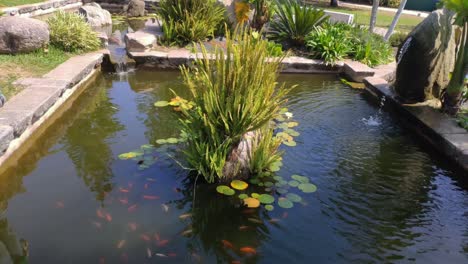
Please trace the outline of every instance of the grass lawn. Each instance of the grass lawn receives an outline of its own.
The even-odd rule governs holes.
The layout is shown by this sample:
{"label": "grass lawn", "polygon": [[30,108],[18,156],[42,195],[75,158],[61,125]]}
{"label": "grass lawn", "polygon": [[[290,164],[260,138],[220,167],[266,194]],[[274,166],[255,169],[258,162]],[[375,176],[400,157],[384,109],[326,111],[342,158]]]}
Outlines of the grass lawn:
{"label": "grass lawn", "polygon": [[47,0],[0,0],[0,7],[8,7],[21,5],[37,3],[41,2],[45,2]]}
{"label": "grass lawn", "polygon": [[[333,11],[345,13],[354,14],[355,16],[355,23],[361,25],[369,25],[370,20],[371,10],[365,10],[353,9],[345,7],[341,7],[335,8],[329,6],[329,1],[326,3],[315,3],[314,5],[318,7]],[[423,20],[423,18],[411,15],[402,14],[397,25],[396,30],[403,32],[409,32],[418,24]],[[391,12],[379,11],[378,13],[376,25],[378,27],[383,27],[388,28],[390,25],[396,13]]]}
{"label": "grass lawn", "polygon": [[43,50],[27,54],[11,55],[0,55],[0,88],[2,92],[8,99],[20,91],[18,87],[15,87],[11,84],[16,80],[25,77],[36,77],[41,76],[58,66],[73,55],[51,46],[47,54]]}

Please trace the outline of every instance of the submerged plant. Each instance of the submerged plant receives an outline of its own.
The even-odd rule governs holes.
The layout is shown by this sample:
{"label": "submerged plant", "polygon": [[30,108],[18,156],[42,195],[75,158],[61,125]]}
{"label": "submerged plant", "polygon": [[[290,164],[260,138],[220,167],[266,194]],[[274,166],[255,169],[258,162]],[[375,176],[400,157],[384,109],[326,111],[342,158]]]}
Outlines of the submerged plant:
{"label": "submerged plant", "polygon": [[[274,159],[279,144],[272,142],[270,122],[278,114],[281,107],[285,101],[284,97],[288,90],[283,85],[277,86],[276,82],[281,61],[283,57],[272,58],[266,63],[268,56],[267,41],[253,38],[250,30],[246,29],[236,30],[233,35],[227,33],[226,50],[217,49],[214,54],[210,54],[202,47],[202,58],[197,59],[194,68],[182,67],[183,80],[190,90],[195,107],[189,110],[181,109],[185,117],[182,121],[183,131],[188,136],[185,154],[187,161],[197,173],[203,175],[208,182],[222,181],[267,169],[267,165],[272,162],[260,157],[259,148],[263,148],[262,155],[270,155]],[[251,165],[252,160],[263,160],[255,165]]]}

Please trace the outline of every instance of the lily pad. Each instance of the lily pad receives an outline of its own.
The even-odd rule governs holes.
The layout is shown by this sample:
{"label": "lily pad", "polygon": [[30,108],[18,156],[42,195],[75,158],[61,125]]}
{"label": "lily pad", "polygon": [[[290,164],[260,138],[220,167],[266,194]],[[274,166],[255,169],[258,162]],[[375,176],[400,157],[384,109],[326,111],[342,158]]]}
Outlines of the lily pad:
{"label": "lily pad", "polygon": [[167,101],[159,101],[155,103],[154,106],[159,107],[165,107],[169,105],[169,102]]}
{"label": "lily pad", "polygon": [[273,211],[274,210],[274,206],[269,204],[267,205],[265,205],[265,209],[268,211]]}
{"label": "lily pad", "polygon": [[316,191],[317,189],[316,185],[309,183],[303,183],[299,185],[298,188],[305,193],[312,193]]}
{"label": "lily pad", "polygon": [[300,133],[292,129],[287,129],[283,131],[291,136],[295,137],[300,135]]}
{"label": "lily pad", "polygon": [[266,204],[270,204],[274,202],[275,200],[275,199],[272,195],[266,194],[261,194],[258,199],[261,203]]}
{"label": "lily pad", "polygon": [[178,143],[178,139],[176,138],[169,138],[165,141],[167,141],[167,143],[172,144],[174,144]]}
{"label": "lily pad", "polygon": [[278,125],[277,128],[284,129],[288,129],[289,127],[288,128],[288,123],[282,123]]}
{"label": "lily pad", "polygon": [[226,189],[223,194],[229,196],[231,196],[235,194],[235,191],[233,189],[229,188],[230,189]]}
{"label": "lily pad", "polygon": [[273,179],[277,180],[275,181],[280,181],[284,179],[282,177],[277,175],[278,176],[274,176]]}
{"label": "lily pad", "polygon": [[249,185],[245,182],[240,180],[235,180],[231,182],[231,187],[238,190],[245,190],[248,186]]}
{"label": "lily pad", "polygon": [[292,175],[291,178],[301,183],[309,183],[309,179],[307,177],[298,175]]}
{"label": "lily pad", "polygon": [[292,202],[286,198],[284,197],[280,197],[278,200],[278,205],[283,208],[288,209],[293,207],[294,206]]}
{"label": "lily pad", "polygon": [[288,192],[288,190],[284,188],[278,188],[276,191],[281,194],[284,194]]}
{"label": "lily pad", "polygon": [[249,198],[251,197],[247,198],[246,198],[243,200],[245,205],[247,205],[247,207],[252,208],[256,208],[260,206],[260,202],[259,200],[255,198]]}
{"label": "lily pad", "polygon": [[165,144],[167,143],[167,140],[165,139],[160,139],[156,140],[157,145],[158,144],[162,144],[160,145]]}
{"label": "lily pad", "polygon": [[274,184],[271,182],[265,182],[264,185],[266,187],[272,187]]}
{"label": "lily pad", "polygon": [[269,170],[273,172],[276,172],[280,170],[280,166],[277,164],[274,163],[269,166]]}
{"label": "lily pad", "polygon": [[297,122],[288,122],[287,124],[288,128],[290,128],[298,126],[300,124]]}
{"label": "lily pad", "polygon": [[292,147],[296,146],[298,144],[294,141],[293,140],[289,141],[283,141],[283,144],[287,146]]}
{"label": "lily pad", "polygon": [[257,193],[252,193],[251,196],[252,198],[256,198],[256,199],[260,197],[261,196]]}
{"label": "lily pad", "polygon": [[219,185],[218,187],[217,185],[216,191],[219,193],[229,196],[231,196],[235,194],[235,191],[228,186],[224,185]]}
{"label": "lily pad", "polygon": [[238,198],[242,200],[246,199],[247,197],[248,199],[248,195],[246,194],[239,194]]}
{"label": "lily pad", "polygon": [[153,145],[149,144],[144,144],[146,145],[142,145],[141,148],[143,150],[151,150],[155,147]]}
{"label": "lily pad", "polygon": [[251,179],[248,181],[252,184],[257,185],[259,182],[259,180],[255,178]]}
{"label": "lily pad", "polygon": [[143,153],[134,151],[126,153],[125,153],[118,155],[119,159],[126,160],[135,158],[140,156],[144,154]]}
{"label": "lily pad", "polygon": [[302,201],[302,199],[299,195],[292,193],[288,193],[286,196],[288,200],[293,201],[291,202],[295,202],[297,203]]}
{"label": "lily pad", "polygon": [[297,187],[300,183],[300,182],[293,180],[292,180],[288,182],[289,186],[293,187]]}

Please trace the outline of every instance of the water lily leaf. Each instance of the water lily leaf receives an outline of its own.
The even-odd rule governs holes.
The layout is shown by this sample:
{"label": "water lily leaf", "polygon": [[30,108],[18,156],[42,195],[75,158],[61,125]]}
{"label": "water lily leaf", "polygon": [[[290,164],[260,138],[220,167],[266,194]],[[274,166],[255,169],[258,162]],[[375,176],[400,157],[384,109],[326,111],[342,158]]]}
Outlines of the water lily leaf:
{"label": "water lily leaf", "polygon": [[282,132],[284,132],[290,135],[291,136],[296,137],[300,135],[300,133],[292,129],[287,129]]}
{"label": "water lily leaf", "polygon": [[249,198],[251,197],[247,198],[246,198],[243,200],[245,205],[247,205],[247,207],[252,208],[256,208],[260,206],[260,202],[259,200],[255,198]]}
{"label": "water lily leaf", "polygon": [[265,182],[264,185],[266,187],[272,187],[274,184],[271,182]]}
{"label": "water lily leaf", "polygon": [[309,183],[309,179],[307,177],[298,175],[292,175],[291,178],[301,183]]}
{"label": "water lily leaf", "polygon": [[289,186],[293,187],[297,187],[300,183],[298,181],[292,180],[288,182]]}
{"label": "water lily leaf", "polygon": [[151,150],[155,147],[153,145],[149,144],[144,144],[146,145],[142,145],[141,148],[143,150]]}
{"label": "water lily leaf", "polygon": [[165,139],[160,139],[156,140],[157,145],[158,144],[162,144],[160,145],[165,144],[167,143],[167,140]]}
{"label": "water lily leaf", "polygon": [[248,196],[247,194],[240,194],[238,197],[239,199],[243,200],[249,197]]}
{"label": "water lily leaf", "polygon": [[259,182],[259,180],[255,178],[251,179],[248,181],[252,184],[257,185]]}
{"label": "water lily leaf", "polygon": [[277,128],[282,129],[288,129],[289,128],[288,123],[282,123],[278,125],[277,124]]}
{"label": "water lily leaf", "polygon": [[131,152],[125,153],[118,155],[119,159],[124,160],[132,159],[140,156],[144,154],[141,152],[133,151]]}
{"label": "water lily leaf", "polygon": [[274,119],[277,121],[281,122],[285,121],[285,118],[281,116],[278,116]]}
{"label": "water lily leaf", "polygon": [[276,182],[275,185],[277,187],[282,187],[285,185],[280,182]]}
{"label": "water lily leaf", "polygon": [[216,191],[219,193],[224,194],[224,191],[231,188],[227,187],[229,186],[224,185],[220,185],[216,187]]}
{"label": "water lily leaf", "polygon": [[276,180],[276,181],[280,181],[284,179],[280,176],[277,175],[272,178]]}
{"label": "water lily leaf", "polygon": [[229,188],[229,189],[224,190],[223,194],[229,196],[231,196],[235,194],[235,191],[233,189]]}
{"label": "water lily leaf", "polygon": [[165,101],[159,101],[155,103],[154,106],[159,107],[165,107],[169,105],[169,102]]}
{"label": "water lily leaf", "polygon": [[252,192],[251,197],[254,198],[258,199],[260,196],[258,193],[253,193]]}
{"label": "water lily leaf", "polygon": [[288,112],[288,108],[281,108],[279,112],[279,114],[283,114],[287,112]]}
{"label": "water lily leaf", "polygon": [[170,138],[166,139],[167,143],[171,144],[175,144],[178,143],[178,139],[176,138]]}
{"label": "water lily leaf", "polygon": [[280,170],[280,166],[279,166],[275,164],[271,164],[269,167],[269,170],[273,172],[276,172]]}
{"label": "water lily leaf", "polygon": [[317,189],[316,185],[309,183],[303,183],[299,185],[298,188],[305,193],[312,193],[316,191]]}
{"label": "water lily leaf", "polygon": [[297,202],[297,203],[302,201],[302,199],[299,195],[292,193],[288,193],[286,196],[288,200],[292,201],[293,202]]}
{"label": "water lily leaf", "polygon": [[240,180],[235,180],[231,182],[231,187],[238,190],[245,190],[248,186],[249,185],[245,182]]}
{"label": "water lily leaf", "polygon": [[275,200],[275,199],[272,195],[266,194],[261,194],[258,198],[259,201],[264,204],[270,204],[274,202]]}
{"label": "water lily leaf", "polygon": [[294,141],[293,140],[289,141],[283,141],[283,144],[287,146],[293,147],[297,145],[298,144]]}
{"label": "water lily leaf", "polygon": [[266,190],[265,191],[269,192],[273,189],[269,187],[268,187],[264,189]]}
{"label": "water lily leaf", "polygon": [[268,211],[273,211],[274,210],[274,206],[269,204],[267,205],[265,205],[265,209]]}
{"label": "water lily leaf", "polygon": [[281,194],[284,194],[288,192],[288,190],[284,188],[278,188],[276,191]]}
{"label": "water lily leaf", "polygon": [[287,125],[288,128],[290,128],[298,126],[300,124],[297,122],[288,122]]}
{"label": "water lily leaf", "polygon": [[284,197],[280,197],[278,200],[278,205],[283,208],[288,209],[293,207],[294,206],[292,202],[286,198]]}

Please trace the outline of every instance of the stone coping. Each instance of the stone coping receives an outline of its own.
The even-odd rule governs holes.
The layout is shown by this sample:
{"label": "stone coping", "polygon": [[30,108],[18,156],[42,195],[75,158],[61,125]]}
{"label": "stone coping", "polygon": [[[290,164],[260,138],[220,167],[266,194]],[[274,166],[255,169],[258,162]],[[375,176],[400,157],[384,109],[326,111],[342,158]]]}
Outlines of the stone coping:
{"label": "stone coping", "polygon": [[[135,60],[137,67],[145,68],[168,69],[177,69],[183,65],[191,65],[196,59],[201,57],[202,53],[192,53],[185,49],[181,49],[177,50],[172,50],[167,52],[159,51],[129,52],[129,57]],[[341,73],[344,62],[340,62],[333,66],[332,65],[328,65],[322,60],[307,59],[307,58],[291,56],[284,59],[282,63],[282,73]]]}
{"label": "stone coping", "polygon": [[0,12],[1,11],[11,16],[18,16],[33,17],[47,14],[55,12],[60,9],[62,10],[71,9],[76,9],[83,5],[82,0],[50,0],[48,1],[40,2],[40,3],[24,5],[12,7],[0,8]]}
{"label": "stone coping", "polygon": [[[13,151],[10,146],[13,141],[23,141],[31,135],[30,129],[38,126],[35,124],[51,115],[49,114],[55,111],[57,102],[63,102],[70,95],[70,91],[74,91],[77,87],[101,65],[103,58],[103,52],[96,52],[73,57],[66,61],[50,72],[39,78],[24,78],[15,82],[14,85],[20,85],[25,87],[21,92],[9,100],[0,110],[0,155],[9,156]],[[0,165],[6,158],[0,157]],[[3,155],[6,151],[7,155]]]}
{"label": "stone coping", "polygon": [[455,119],[442,113],[438,110],[426,105],[406,105],[401,103],[387,81],[379,77],[369,77],[364,79],[368,93],[380,100],[384,95],[386,99],[386,106],[396,113],[399,119],[404,126],[411,130],[441,153],[460,166],[468,176],[468,131],[458,125]]}

